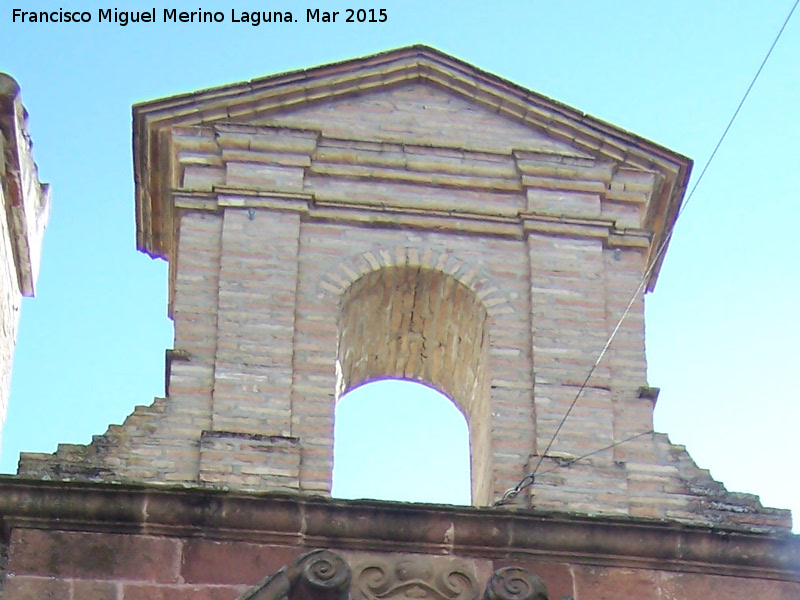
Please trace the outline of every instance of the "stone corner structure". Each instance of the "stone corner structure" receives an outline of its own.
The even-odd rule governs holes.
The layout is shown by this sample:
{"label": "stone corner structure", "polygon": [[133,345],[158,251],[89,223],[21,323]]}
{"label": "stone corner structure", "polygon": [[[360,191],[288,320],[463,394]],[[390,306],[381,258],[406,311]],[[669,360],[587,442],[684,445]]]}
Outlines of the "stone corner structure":
{"label": "stone corner structure", "polygon": [[37,167],[33,159],[32,144],[28,131],[28,115],[21,101],[20,90],[16,81],[5,73],[0,73],[0,204],[2,208],[0,212],[0,431],[6,416],[14,350],[23,296],[33,296],[39,269],[42,240],[50,209],[49,185],[39,182]]}
{"label": "stone corner structure", "polygon": [[[321,595],[306,569],[336,579],[341,560],[353,577],[324,591],[328,600],[345,595],[382,599],[505,600],[498,572],[530,587],[532,599],[636,598],[643,600],[741,598],[796,600],[800,589],[800,554],[788,511],[766,508],[753,495],[730,493],[663,434],[652,433],[656,391],[646,380],[643,290],[652,290],[692,167],[689,159],[428,47],[413,46],[358,59],[146,103],[134,106],[134,162],[138,248],[169,261],[169,311],[175,323],[175,347],[167,351],[166,394],[86,445],[61,445],[55,454],[22,454],[18,477],[0,481],[0,511],[10,547],[9,598],[234,598],[304,600]],[[422,382],[447,394],[469,422],[473,508],[331,500],[334,405],[344,392],[387,376]],[[547,444],[632,296],[631,311],[552,447]],[[541,462],[536,481],[504,507],[490,508]]]}

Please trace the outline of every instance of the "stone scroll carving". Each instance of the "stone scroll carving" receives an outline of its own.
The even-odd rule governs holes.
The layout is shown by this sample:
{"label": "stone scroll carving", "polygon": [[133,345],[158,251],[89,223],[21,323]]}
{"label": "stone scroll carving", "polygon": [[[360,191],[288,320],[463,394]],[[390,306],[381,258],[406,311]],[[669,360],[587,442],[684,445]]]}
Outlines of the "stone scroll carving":
{"label": "stone scroll carving", "polygon": [[299,557],[291,565],[264,579],[253,588],[241,596],[236,600],[348,600],[352,574],[349,564],[339,554],[326,550],[315,550]]}
{"label": "stone scroll carving", "polygon": [[475,600],[480,593],[476,577],[467,564],[442,557],[426,557],[390,556],[385,558],[372,558],[354,567],[352,594],[352,600]]}
{"label": "stone scroll carving", "polygon": [[[328,550],[315,550],[296,559],[293,563],[262,581],[236,600],[480,600],[480,589],[472,563],[448,557],[436,556],[383,555],[354,556],[352,567],[341,555]],[[519,567],[505,567],[494,572],[489,579],[481,600],[549,600],[544,582],[537,576]]]}
{"label": "stone scroll carving", "polygon": [[488,580],[484,595],[484,600],[548,600],[547,590],[542,579],[526,570],[516,567],[506,567],[495,571]]}

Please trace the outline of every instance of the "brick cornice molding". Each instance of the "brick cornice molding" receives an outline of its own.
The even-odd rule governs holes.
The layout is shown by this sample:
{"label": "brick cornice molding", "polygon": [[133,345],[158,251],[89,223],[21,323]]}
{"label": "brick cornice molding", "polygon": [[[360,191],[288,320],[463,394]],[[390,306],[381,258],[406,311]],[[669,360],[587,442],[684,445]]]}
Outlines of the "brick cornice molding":
{"label": "brick cornice molding", "polygon": [[269,210],[301,213],[304,219],[366,225],[372,227],[388,226],[412,229],[428,229],[458,233],[522,239],[530,232],[549,233],[554,235],[601,240],[606,248],[649,248],[652,237],[652,233],[644,229],[628,227],[619,228],[612,218],[576,217],[531,211],[523,211],[513,215],[483,215],[466,212],[420,209],[386,206],[368,206],[337,200],[315,200],[312,194],[273,192],[223,186],[216,186],[211,190],[173,190],[174,208],[178,210],[219,212],[227,208],[240,209]]}
{"label": "brick cornice molding", "polygon": [[800,581],[800,535],[749,532],[677,524],[638,518],[572,516],[531,511],[426,505],[394,502],[334,500],[299,494],[227,492],[188,487],[35,481],[2,476],[0,480],[0,513],[6,538],[14,528],[142,534],[284,544],[305,548],[326,547],[348,550],[426,553],[486,558],[536,558],[567,561],[580,564],[739,576],[786,581]]}

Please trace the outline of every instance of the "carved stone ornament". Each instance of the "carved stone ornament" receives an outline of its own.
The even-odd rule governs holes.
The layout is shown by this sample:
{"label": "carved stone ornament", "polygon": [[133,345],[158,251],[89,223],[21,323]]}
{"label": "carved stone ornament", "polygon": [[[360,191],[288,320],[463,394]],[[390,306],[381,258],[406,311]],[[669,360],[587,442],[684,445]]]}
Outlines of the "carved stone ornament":
{"label": "carved stone ornament", "polygon": [[526,570],[516,567],[507,567],[496,570],[488,580],[483,600],[549,600],[546,587],[542,579]]}
{"label": "carved stone ornament", "polygon": [[352,590],[352,600],[474,600],[478,597],[479,591],[477,580],[471,568],[465,563],[442,557],[387,556],[379,558],[372,557],[355,566]]}
{"label": "carved stone ornament", "polygon": [[328,550],[314,550],[296,559],[291,565],[264,579],[236,600],[348,600],[351,581],[351,572],[349,564],[339,555]]}
{"label": "carved stone ornament", "polygon": [[[468,562],[447,557],[395,555],[381,556],[356,556],[352,568],[342,556],[329,550],[314,550],[296,559],[291,565],[264,579],[236,600],[479,600],[479,585],[472,565]],[[507,567],[495,571],[489,579],[482,600],[549,600],[544,583],[538,576],[518,567]]]}

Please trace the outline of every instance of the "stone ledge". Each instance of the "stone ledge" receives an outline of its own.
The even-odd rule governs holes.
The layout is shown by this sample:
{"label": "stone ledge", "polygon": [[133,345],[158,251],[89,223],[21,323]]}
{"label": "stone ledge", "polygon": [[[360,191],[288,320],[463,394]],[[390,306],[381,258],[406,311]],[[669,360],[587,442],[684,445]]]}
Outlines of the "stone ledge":
{"label": "stone ledge", "polygon": [[228,492],[190,487],[48,482],[0,476],[0,513],[6,539],[13,528],[148,534],[259,542],[278,541],[304,548],[327,547],[351,550],[400,552],[404,551],[489,558],[543,558],[580,564],[726,575],[796,582],[800,580],[800,535],[755,533],[677,524],[641,518],[593,517],[559,515],[527,510],[489,509],[375,501],[346,501],[296,494]]}
{"label": "stone ledge", "polygon": [[181,210],[219,213],[226,208],[233,208],[301,213],[303,219],[376,228],[395,229],[399,227],[514,239],[523,239],[530,231],[558,236],[568,235],[580,238],[602,240],[604,247],[647,249],[651,243],[651,233],[643,229],[617,226],[613,218],[600,218],[569,217],[543,212],[521,211],[504,214],[481,213],[476,211],[427,208],[423,209],[386,203],[374,205],[353,202],[344,194],[321,197],[310,194],[285,193],[240,187],[214,185],[212,190],[196,189],[176,189],[171,191],[174,207]]}

